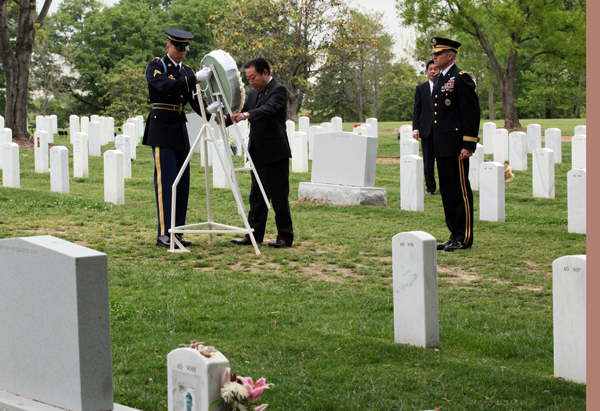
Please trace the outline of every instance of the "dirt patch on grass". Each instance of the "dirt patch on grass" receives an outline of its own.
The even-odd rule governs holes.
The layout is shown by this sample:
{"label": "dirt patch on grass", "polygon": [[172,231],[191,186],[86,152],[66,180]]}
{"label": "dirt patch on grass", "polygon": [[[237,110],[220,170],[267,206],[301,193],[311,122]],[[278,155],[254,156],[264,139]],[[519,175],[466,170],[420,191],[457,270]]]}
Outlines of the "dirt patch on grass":
{"label": "dirt patch on grass", "polygon": [[[484,280],[492,281],[497,284],[504,285],[513,285],[513,282],[489,277],[484,277],[470,271],[461,270],[458,266],[444,267],[438,266],[438,273],[449,274],[453,276],[443,276],[441,279],[455,285],[459,285],[469,284]],[[516,288],[520,290],[543,291],[545,287],[531,284],[525,284],[523,285],[515,285]]]}
{"label": "dirt patch on grass", "polygon": [[[29,150],[33,150],[34,148],[34,141],[35,141],[33,137],[32,137],[28,139],[15,139],[11,142],[17,143],[18,144],[20,149]],[[59,144],[49,143],[48,144],[48,149],[50,149],[55,146],[59,146]],[[66,146],[68,150],[72,152],[73,148],[68,146]]]}
{"label": "dirt patch on grass", "polygon": [[399,164],[400,160],[400,157],[377,157],[377,159],[376,163],[379,164]]}

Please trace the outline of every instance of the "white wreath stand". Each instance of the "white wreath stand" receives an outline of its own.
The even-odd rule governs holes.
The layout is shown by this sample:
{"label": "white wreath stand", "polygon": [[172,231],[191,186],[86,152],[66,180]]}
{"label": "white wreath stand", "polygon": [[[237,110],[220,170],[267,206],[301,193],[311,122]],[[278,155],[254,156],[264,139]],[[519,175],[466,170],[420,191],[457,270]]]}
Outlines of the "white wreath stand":
{"label": "white wreath stand", "polygon": [[[220,138],[225,148],[225,158],[216,145],[217,138],[207,119],[203,103],[199,97],[201,111],[204,124],[190,149],[189,153],[172,186],[171,228],[168,230],[170,234],[170,247],[169,252],[174,253],[189,252],[175,236],[175,234],[192,233],[209,235],[209,244],[212,244],[212,234],[229,234],[236,233],[248,235],[257,255],[261,254],[259,250],[253,234],[253,230],[249,225],[244,209],[244,205],[236,175],[237,171],[252,171],[258,184],[268,209],[271,209],[268,199],[237,123],[233,124],[239,139],[242,143],[245,155],[248,161],[249,167],[234,168],[231,152],[226,135],[225,125],[221,122],[219,126],[221,130]],[[202,223],[175,226],[176,194],[177,186],[198,144],[202,144],[204,158],[207,213],[207,221]],[[212,220],[210,193],[210,185],[208,151],[208,143],[212,143],[217,149],[215,150],[223,167],[237,205],[238,212],[243,220],[245,228],[241,228],[217,223]],[[208,89],[214,100],[222,103],[231,117],[233,113],[225,96],[222,85],[212,65],[211,67],[212,75],[216,78],[220,91],[213,91],[209,82]],[[202,89],[197,83],[196,88],[196,96],[201,96]],[[222,106],[217,114],[222,118]]]}

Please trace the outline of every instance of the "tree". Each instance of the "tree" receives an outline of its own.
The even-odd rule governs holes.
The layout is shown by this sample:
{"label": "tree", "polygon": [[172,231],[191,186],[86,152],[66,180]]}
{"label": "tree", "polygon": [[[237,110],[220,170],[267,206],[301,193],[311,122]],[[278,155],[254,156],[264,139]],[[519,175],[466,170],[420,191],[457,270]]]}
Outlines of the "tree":
{"label": "tree", "polygon": [[273,75],[285,85],[288,91],[288,110],[290,117],[297,120],[298,112],[310,90],[311,86],[309,79],[317,75],[328,51],[332,45],[331,41],[335,28],[344,22],[347,8],[342,0],[243,0],[229,2],[226,8],[212,16],[210,26],[214,34],[218,46],[227,51],[240,63],[262,55],[272,66]]}
{"label": "tree", "polygon": [[421,82],[426,81],[426,77],[420,77],[413,66],[406,62],[393,63],[383,78],[384,88],[381,96],[382,100],[380,113],[377,118],[381,121],[408,121],[412,119],[416,86]]}
{"label": "tree", "polygon": [[27,130],[27,108],[29,93],[28,85],[30,64],[36,32],[42,25],[47,14],[52,0],[45,0],[40,12],[36,19],[36,2],[27,0],[0,0],[0,55],[6,79],[5,127],[11,128],[15,139],[29,137]]}
{"label": "tree", "polygon": [[505,127],[510,129],[521,128],[515,105],[514,89],[516,73],[525,68],[539,56],[550,55],[578,60],[585,59],[585,1],[537,0],[443,0],[397,0],[397,7],[405,25],[415,26],[422,31],[436,27],[449,28],[463,32],[476,38],[487,57],[500,87]]}

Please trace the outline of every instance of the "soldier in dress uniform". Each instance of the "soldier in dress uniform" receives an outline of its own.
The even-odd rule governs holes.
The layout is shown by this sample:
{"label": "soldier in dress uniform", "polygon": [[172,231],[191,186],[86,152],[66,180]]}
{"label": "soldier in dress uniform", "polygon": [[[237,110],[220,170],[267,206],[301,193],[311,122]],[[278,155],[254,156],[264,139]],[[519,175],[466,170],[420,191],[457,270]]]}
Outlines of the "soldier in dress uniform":
{"label": "soldier in dress uniform", "polygon": [[468,73],[455,66],[455,58],[461,44],[455,41],[438,37],[432,38],[434,63],[440,71],[436,78],[432,96],[434,115],[433,133],[434,141],[434,153],[437,163],[440,192],[442,199],[446,222],[451,234],[448,241],[436,244],[438,250],[452,251],[471,248],[473,243],[473,197],[468,177],[469,167],[469,159],[477,147],[480,119],[480,110],[478,97],[475,91],[475,84]]}
{"label": "soldier in dress uniform", "polygon": [[[146,122],[143,144],[151,146],[155,163],[154,180],[158,222],[157,245],[170,248],[170,235],[168,231],[171,227],[172,186],[190,150],[190,146],[186,125],[187,119],[183,107],[189,103],[196,113],[201,114],[198,98],[192,96],[196,89],[197,76],[191,68],[182,63],[189,48],[189,42],[195,37],[191,33],[177,29],[167,29],[166,33],[168,37],[166,47],[167,53],[163,58],[155,57],[146,68],[146,77],[152,109]],[[176,200],[175,226],[185,225],[189,192],[190,174],[188,165],[177,187]],[[175,235],[184,247],[191,245],[190,241],[184,240],[180,234]]]}

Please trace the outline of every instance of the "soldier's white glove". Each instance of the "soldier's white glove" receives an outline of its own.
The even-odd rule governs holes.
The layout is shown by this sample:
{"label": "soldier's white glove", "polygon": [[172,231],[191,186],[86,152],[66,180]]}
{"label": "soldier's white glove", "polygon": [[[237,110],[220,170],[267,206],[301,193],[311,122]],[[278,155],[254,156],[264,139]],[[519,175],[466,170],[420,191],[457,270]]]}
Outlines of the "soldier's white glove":
{"label": "soldier's white glove", "polygon": [[222,105],[224,104],[215,101],[210,105],[207,107],[207,111],[211,114],[214,114],[218,112],[219,108],[225,107]]}
{"label": "soldier's white glove", "polygon": [[196,74],[197,81],[208,81],[212,75],[210,68],[206,67],[202,68],[204,69],[199,70]]}

